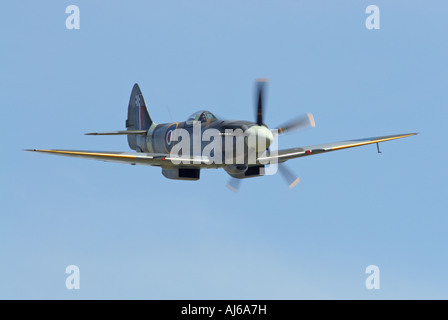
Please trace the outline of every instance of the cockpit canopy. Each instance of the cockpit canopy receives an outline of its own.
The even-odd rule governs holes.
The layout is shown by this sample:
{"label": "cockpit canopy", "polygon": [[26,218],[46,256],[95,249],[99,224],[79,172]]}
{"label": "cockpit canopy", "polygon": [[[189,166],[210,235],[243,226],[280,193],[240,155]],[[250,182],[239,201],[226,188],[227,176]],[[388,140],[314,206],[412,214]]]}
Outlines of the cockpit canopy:
{"label": "cockpit canopy", "polygon": [[202,122],[211,121],[217,120],[216,116],[211,113],[211,112],[203,110],[202,110],[194,113],[188,117],[187,121],[198,121]]}

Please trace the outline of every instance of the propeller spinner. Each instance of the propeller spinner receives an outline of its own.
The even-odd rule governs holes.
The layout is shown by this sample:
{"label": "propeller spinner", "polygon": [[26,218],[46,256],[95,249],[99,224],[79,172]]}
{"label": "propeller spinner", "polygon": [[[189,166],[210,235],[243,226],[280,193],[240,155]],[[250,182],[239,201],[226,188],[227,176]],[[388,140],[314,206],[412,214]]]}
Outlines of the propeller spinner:
{"label": "propeller spinner", "polygon": [[[279,126],[277,130],[269,130],[266,124],[264,124],[264,105],[266,85],[268,83],[268,79],[264,78],[260,78],[256,80],[256,103],[255,107],[256,111],[256,126],[250,127],[247,131],[248,137],[253,135],[252,139],[248,139],[248,141],[253,141],[254,145],[253,146],[248,144],[249,148],[258,152],[262,151],[256,143],[258,139],[262,138],[266,143],[265,149],[268,149],[274,138],[274,134],[281,135],[304,129],[311,127],[315,127],[315,123],[313,115],[309,113],[290,120]],[[291,189],[298,184],[300,180],[286,165],[285,163],[279,163],[279,172],[286,181]],[[240,185],[240,179],[232,178],[227,185],[231,190],[237,192]]]}

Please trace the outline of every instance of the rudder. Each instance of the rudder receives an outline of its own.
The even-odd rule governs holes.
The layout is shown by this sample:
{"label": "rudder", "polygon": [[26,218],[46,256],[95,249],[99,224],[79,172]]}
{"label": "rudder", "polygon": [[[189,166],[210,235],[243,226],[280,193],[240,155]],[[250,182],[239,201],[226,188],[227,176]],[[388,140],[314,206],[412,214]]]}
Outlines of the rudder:
{"label": "rudder", "polygon": [[[143,97],[142,93],[137,83],[135,83],[132,90],[129,102],[128,108],[128,112],[127,116],[126,125],[127,130],[148,130],[152,124],[152,121],[147,110],[146,104]],[[146,148],[144,146],[145,141],[144,137],[135,135],[129,135],[127,136],[129,147],[134,150],[141,151]]]}

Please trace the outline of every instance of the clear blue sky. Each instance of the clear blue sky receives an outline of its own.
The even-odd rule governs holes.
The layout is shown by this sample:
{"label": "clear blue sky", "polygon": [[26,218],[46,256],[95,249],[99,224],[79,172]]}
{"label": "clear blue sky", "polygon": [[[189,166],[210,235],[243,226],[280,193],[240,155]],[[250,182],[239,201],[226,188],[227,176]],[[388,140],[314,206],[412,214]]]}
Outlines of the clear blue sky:
{"label": "clear blue sky", "polygon": [[[214,1],[76,1],[6,1],[0,12],[0,102],[2,177],[0,228],[0,298],[53,299],[385,299],[448,298],[447,104],[448,8],[447,1],[363,1],[240,0]],[[196,110],[207,109],[224,118],[254,120],[253,81],[260,76],[270,79],[265,123],[273,127],[296,115],[313,112],[317,128],[280,138],[280,148],[399,133],[420,132],[418,136],[381,144],[382,154],[378,154],[374,145],[289,161],[289,167],[301,177],[301,183],[291,191],[279,175],[245,180],[236,195],[224,187],[229,177],[223,170],[204,170],[198,182],[171,181],[164,178],[158,168],[107,163],[22,152],[26,148],[48,148],[129,151],[125,137],[90,137],[83,132],[123,130],[132,84],[139,82],[154,122],[180,121]],[[81,269],[81,290],[65,289],[65,267],[74,264]],[[365,8],[372,3],[380,7],[380,30],[365,29]],[[65,29],[66,7],[72,3],[80,7],[80,30]],[[379,266],[381,290],[366,290],[367,265]]]}

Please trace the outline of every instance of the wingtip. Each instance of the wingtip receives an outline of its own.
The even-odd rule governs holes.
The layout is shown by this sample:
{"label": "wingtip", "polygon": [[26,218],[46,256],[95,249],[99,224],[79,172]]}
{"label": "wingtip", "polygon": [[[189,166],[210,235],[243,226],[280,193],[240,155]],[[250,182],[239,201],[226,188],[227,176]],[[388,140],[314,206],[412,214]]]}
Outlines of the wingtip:
{"label": "wingtip", "polygon": [[397,138],[397,139],[399,138],[403,138],[412,136],[420,134],[417,132],[412,132],[414,133],[409,133],[397,134],[393,136]]}
{"label": "wingtip", "polygon": [[411,133],[403,134],[402,137],[407,137],[415,135],[418,135],[420,133],[418,132],[413,132],[415,133]]}

